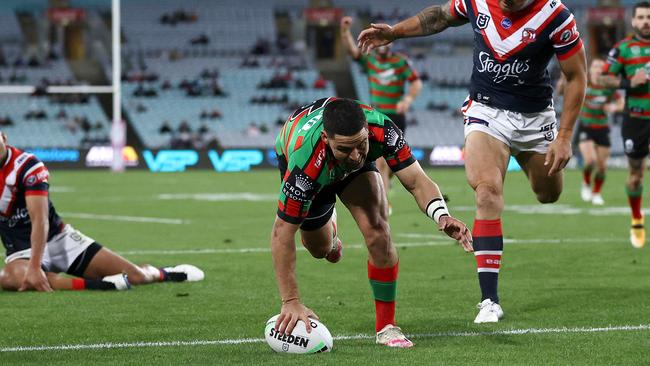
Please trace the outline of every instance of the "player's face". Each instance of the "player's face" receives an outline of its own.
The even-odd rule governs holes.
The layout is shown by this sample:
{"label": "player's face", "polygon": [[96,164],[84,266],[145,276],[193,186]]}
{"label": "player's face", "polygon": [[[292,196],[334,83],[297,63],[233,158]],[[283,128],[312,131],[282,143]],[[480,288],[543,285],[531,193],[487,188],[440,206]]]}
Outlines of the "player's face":
{"label": "player's face", "polygon": [[520,10],[526,5],[531,2],[527,0],[499,0],[499,4],[502,11],[507,12],[515,12]]}
{"label": "player's face", "polygon": [[367,128],[363,128],[360,132],[355,135],[351,136],[335,135],[330,138],[325,135],[325,140],[328,144],[335,158],[348,172],[352,172],[358,170],[364,165],[369,149],[368,136],[368,132]]}
{"label": "player's face", "polygon": [[376,49],[377,54],[382,57],[387,57],[390,53],[390,46],[388,45],[383,45],[385,46],[381,46]]}
{"label": "player's face", "polygon": [[642,38],[646,39],[650,38],[650,8],[638,8],[632,20],[632,26],[636,35]]}
{"label": "player's face", "polygon": [[605,66],[605,62],[601,60],[595,60],[591,63],[589,71],[590,77],[593,80],[602,74]]}

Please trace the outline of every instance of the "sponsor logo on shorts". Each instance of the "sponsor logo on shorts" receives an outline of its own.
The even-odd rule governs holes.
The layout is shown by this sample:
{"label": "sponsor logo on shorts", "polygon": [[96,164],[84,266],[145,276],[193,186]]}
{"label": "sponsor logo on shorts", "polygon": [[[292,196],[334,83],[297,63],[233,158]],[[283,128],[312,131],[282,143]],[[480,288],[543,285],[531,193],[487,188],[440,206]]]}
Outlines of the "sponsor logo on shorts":
{"label": "sponsor logo on shorts", "polygon": [[546,141],[553,141],[555,138],[555,128],[556,124],[554,121],[553,123],[546,125],[545,125],[540,128],[540,133],[544,133],[544,137]]}
{"label": "sponsor logo on shorts", "polygon": [[634,141],[631,139],[626,139],[624,142],[624,149],[625,153],[632,153],[634,150]]}

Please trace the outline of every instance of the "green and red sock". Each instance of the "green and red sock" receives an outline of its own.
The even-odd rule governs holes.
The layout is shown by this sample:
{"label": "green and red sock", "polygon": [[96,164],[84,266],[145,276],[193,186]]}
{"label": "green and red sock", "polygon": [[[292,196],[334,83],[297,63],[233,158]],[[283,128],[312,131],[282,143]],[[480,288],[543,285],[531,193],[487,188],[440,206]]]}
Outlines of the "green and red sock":
{"label": "green and red sock", "polygon": [[376,316],[376,332],[382,329],[389,324],[395,325],[395,306],[397,282],[399,263],[396,263],[393,267],[385,268],[377,268],[368,261],[368,276],[375,300]]}

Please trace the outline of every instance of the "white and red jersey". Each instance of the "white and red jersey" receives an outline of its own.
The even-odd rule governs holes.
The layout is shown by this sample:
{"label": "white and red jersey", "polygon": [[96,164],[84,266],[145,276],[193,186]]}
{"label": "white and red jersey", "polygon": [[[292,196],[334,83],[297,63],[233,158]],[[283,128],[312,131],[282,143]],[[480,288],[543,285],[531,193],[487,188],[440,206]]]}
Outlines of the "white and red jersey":
{"label": "white and red jersey", "polygon": [[453,16],[470,22],[474,33],[473,73],[471,78],[470,95],[471,99],[498,108],[524,113],[533,113],[542,111],[552,104],[552,89],[547,67],[554,54],[561,60],[568,59],[583,47],[573,14],[558,0],[529,0],[529,4],[523,9],[514,13],[505,13],[501,10],[498,0],[452,0],[450,9]]}
{"label": "white and red jersey", "polygon": [[[31,195],[48,196],[49,182],[48,184],[49,173],[45,165],[32,154],[24,152],[11,146],[7,146],[7,158],[0,171],[0,236],[5,247],[7,256],[15,252],[31,248],[31,223],[25,197]],[[48,241],[54,236],[60,233],[64,225],[54,209],[53,204],[49,200],[49,226]]]}

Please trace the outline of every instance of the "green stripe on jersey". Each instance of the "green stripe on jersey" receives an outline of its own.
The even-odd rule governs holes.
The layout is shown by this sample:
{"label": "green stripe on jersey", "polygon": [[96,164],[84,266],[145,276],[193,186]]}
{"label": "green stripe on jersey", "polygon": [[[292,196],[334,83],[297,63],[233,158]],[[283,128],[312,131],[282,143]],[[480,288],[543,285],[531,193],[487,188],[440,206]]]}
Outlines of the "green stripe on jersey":
{"label": "green stripe on jersey", "polygon": [[587,89],[585,101],[581,110],[581,115],[580,119],[582,124],[591,126],[596,125],[600,125],[604,126],[608,124],[608,117],[604,110],[604,105],[613,102],[616,91],[612,89],[607,89],[590,86]]}
{"label": "green stripe on jersey", "polygon": [[[610,73],[630,79],[638,69],[645,67],[650,72],[650,43],[644,42],[631,35],[620,42],[619,42],[611,52],[608,61]],[[646,83],[638,87],[627,91],[626,101],[627,109],[632,117],[646,119],[650,119],[650,83]]]}
{"label": "green stripe on jersey", "polygon": [[[405,57],[399,54],[393,54],[385,60],[379,59],[374,51],[371,55],[362,55],[358,61],[365,71],[367,75],[370,89],[370,103],[382,112],[392,113],[396,112],[394,108],[379,108],[378,105],[396,105],[402,98],[404,94],[405,81],[413,75],[413,72]],[[398,93],[393,96],[385,96],[373,95],[373,91],[384,93]]]}

